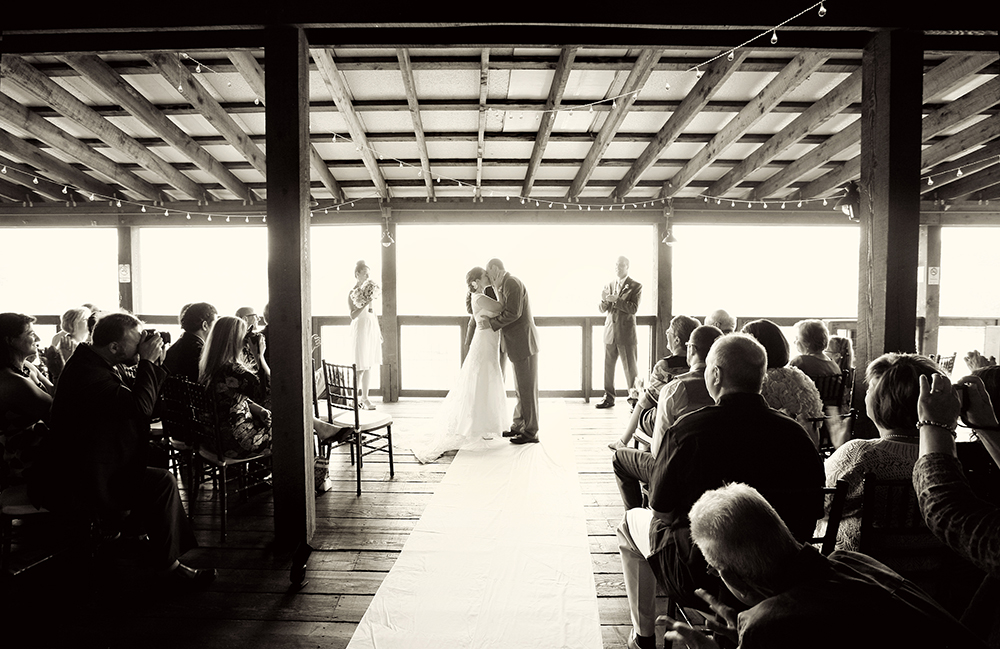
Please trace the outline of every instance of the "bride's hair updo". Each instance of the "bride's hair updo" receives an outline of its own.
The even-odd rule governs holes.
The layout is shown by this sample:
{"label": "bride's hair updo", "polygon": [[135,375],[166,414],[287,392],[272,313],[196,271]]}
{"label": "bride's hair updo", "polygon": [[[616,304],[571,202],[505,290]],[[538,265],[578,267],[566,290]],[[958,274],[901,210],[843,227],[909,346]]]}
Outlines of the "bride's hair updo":
{"label": "bride's hair updo", "polygon": [[475,267],[469,271],[466,276],[466,282],[470,292],[473,290],[471,286],[472,281],[477,279],[481,279],[486,273],[484,269],[480,267]]}
{"label": "bride's hair updo", "polygon": [[363,259],[357,261],[354,273],[357,278],[359,273],[363,270],[370,270]]}

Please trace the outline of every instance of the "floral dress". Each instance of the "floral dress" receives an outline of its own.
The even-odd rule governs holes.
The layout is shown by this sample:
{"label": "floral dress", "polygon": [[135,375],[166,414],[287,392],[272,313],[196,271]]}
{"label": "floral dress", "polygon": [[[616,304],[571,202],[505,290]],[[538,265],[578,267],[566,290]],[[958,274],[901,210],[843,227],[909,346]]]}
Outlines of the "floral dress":
{"label": "floral dress", "polygon": [[251,401],[263,406],[268,400],[267,388],[254,372],[237,363],[230,363],[220,368],[213,376],[208,388],[214,391],[217,418],[224,432],[223,439],[224,449],[212,449],[225,457],[239,458],[257,454],[271,447],[272,436],[271,425],[253,416],[250,407]]}

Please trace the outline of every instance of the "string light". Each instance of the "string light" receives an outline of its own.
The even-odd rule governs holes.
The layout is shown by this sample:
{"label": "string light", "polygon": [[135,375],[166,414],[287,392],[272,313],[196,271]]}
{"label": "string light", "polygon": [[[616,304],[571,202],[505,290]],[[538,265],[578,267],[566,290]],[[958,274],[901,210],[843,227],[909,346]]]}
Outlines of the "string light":
{"label": "string light", "polygon": [[822,18],[826,15],[827,11],[822,1],[821,0],[820,5],[818,12],[818,16]]}
{"label": "string light", "polygon": [[772,38],[771,36],[770,43],[773,45],[777,43],[778,41],[776,30],[775,29],[772,33]]}

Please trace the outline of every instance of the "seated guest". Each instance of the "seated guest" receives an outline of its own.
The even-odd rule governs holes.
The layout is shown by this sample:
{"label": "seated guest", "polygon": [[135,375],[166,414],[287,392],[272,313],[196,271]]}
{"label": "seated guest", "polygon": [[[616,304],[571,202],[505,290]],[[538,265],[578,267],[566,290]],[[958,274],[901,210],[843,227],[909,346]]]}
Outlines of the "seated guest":
{"label": "seated guest", "polygon": [[67,310],[62,316],[60,322],[60,330],[52,339],[51,346],[59,351],[64,364],[68,360],[80,343],[87,341],[89,335],[88,320],[93,313],[86,307],[77,307]]}
{"label": "seated guest", "polygon": [[[65,366],[52,407],[51,456],[47,458],[46,506],[91,518],[99,518],[103,526],[148,535],[153,560],[179,584],[201,586],[215,578],[215,570],[196,570],[179,563],[179,558],[196,543],[173,476],[168,470],[147,466],[151,417],[166,372],[157,364],[162,355],[163,343],[158,333],[145,334],[140,321],[128,313],[114,313],[103,316],[94,327],[92,344],[81,344]],[[136,366],[134,383],[128,384],[123,380],[123,367]]]}
{"label": "seated guest", "polygon": [[693,592],[699,587],[722,594],[723,583],[705,573],[705,563],[698,550],[691,546],[687,512],[704,492],[734,481],[749,483],[770,496],[798,539],[808,539],[822,508],[823,469],[821,461],[806,432],[794,420],[769,408],[760,393],[767,362],[765,350],[751,335],[735,334],[719,337],[709,350],[705,371],[706,388],[717,404],[684,415],[666,432],[669,448],[660,452],[655,459],[649,483],[649,508],[629,508],[617,530],[624,579],[633,627],[629,646],[654,647],[656,581],[666,589],[668,596],[683,606],[705,606]]}
{"label": "seated guest", "polygon": [[[743,648],[796,649],[915,647],[986,647],[983,643],[916,586],[873,559],[858,553],[835,551],[828,558],[796,539],[777,512],[757,490],[739,482],[703,494],[689,511],[693,541],[704,556],[709,569],[717,573],[740,604],[751,608],[739,612],[707,594],[702,595],[723,621],[717,625],[716,637],[726,637]],[[718,647],[719,643],[686,625],[668,619],[667,646],[675,641],[702,649]],[[868,623],[856,618],[853,623],[837,616],[876,614],[877,619]]]}
{"label": "seated guest", "polygon": [[853,345],[849,337],[836,335],[830,336],[826,351],[826,355],[837,364],[841,371],[847,370],[854,367],[854,356]]}
{"label": "seated guest", "polygon": [[825,354],[829,339],[829,335],[826,325],[820,320],[814,319],[802,320],[796,324],[796,332],[795,345],[799,355],[792,359],[788,364],[801,370],[812,379],[841,373],[840,366]]}
{"label": "seated guest", "polygon": [[207,302],[188,304],[181,315],[180,323],[184,333],[167,351],[163,365],[166,370],[174,375],[178,375],[192,382],[197,382],[199,374],[199,362],[204,344],[212,324],[217,316],[216,308]]}
{"label": "seated guest", "polygon": [[[218,420],[226,434],[223,442],[224,448],[218,449],[209,444],[208,448],[220,456],[237,458],[255,455],[270,448],[272,439],[271,413],[267,406],[269,402],[270,370],[263,354],[266,343],[261,335],[248,336],[246,321],[238,317],[224,316],[217,319],[211,327],[199,365],[199,380],[213,395]],[[322,440],[344,436],[351,431],[333,426],[318,419],[314,419],[314,429]],[[242,355],[245,339],[250,341],[251,351],[260,370],[260,375],[244,362]]]}
{"label": "seated guest", "polygon": [[786,338],[776,324],[769,320],[761,319],[747,323],[741,330],[757,339],[767,351],[767,369],[761,393],[770,407],[780,411],[797,420],[809,434],[818,449],[819,443],[819,430],[811,421],[823,417],[823,404],[814,382],[799,369],[788,366],[789,350]]}
{"label": "seated guest", "polygon": [[736,320],[726,311],[722,309],[718,309],[710,314],[705,318],[705,325],[715,326],[722,331],[725,336],[734,332],[736,327]]}
{"label": "seated guest", "polygon": [[52,398],[41,375],[28,359],[37,353],[39,339],[32,326],[35,319],[27,315],[3,312],[0,316],[0,489],[17,484],[29,484],[29,489],[34,490],[34,471],[40,458],[42,440],[48,430],[45,423],[48,419]]}
{"label": "seated guest", "polygon": [[[608,445],[610,449],[615,450],[628,446],[641,419],[645,416],[653,417],[650,413],[655,411],[662,388],[674,378],[689,371],[686,346],[692,331],[700,325],[697,320],[688,316],[678,315],[672,319],[666,331],[666,338],[671,355],[658,361],[650,374],[648,385],[644,389],[631,413],[630,419],[622,436],[616,441]],[[651,427],[643,432],[652,433]]]}
{"label": "seated guest", "polygon": [[[956,454],[955,431],[963,406],[962,397],[952,388],[946,376],[936,374],[931,380],[921,375],[917,416],[920,423],[919,457],[913,469],[913,483],[925,522],[935,536],[959,554],[986,572],[986,577],[962,617],[963,623],[994,647],[1000,646],[1000,508],[979,498],[972,490]],[[971,376],[959,382],[966,396],[965,420],[976,430],[980,440],[1000,467],[1000,430],[994,408],[1000,408],[1000,399],[991,405],[990,390],[978,376]]]}
{"label": "seated guest", "polygon": [[[941,373],[939,366],[926,357],[914,354],[889,353],[881,356],[870,363],[865,374],[868,387],[866,399],[867,415],[875,424],[879,432],[878,439],[853,439],[843,444],[825,461],[826,485],[832,488],[840,478],[848,482],[848,491],[839,528],[836,548],[843,550],[858,550],[861,525],[864,475],[871,472],[879,479],[911,479],[913,467],[918,457],[917,406],[921,375],[930,377]],[[819,534],[826,530],[825,518],[816,528]]]}
{"label": "seated guest", "polygon": [[613,468],[626,509],[642,506],[640,483],[648,483],[655,458],[664,446],[663,437],[676,420],[685,414],[715,403],[708,391],[704,378],[705,362],[712,345],[723,334],[717,328],[710,326],[700,326],[692,332],[687,348],[687,357],[691,370],[664,386],[657,406],[647,412],[653,415],[643,418],[642,428],[652,439],[650,452],[625,447],[616,451],[613,461]]}

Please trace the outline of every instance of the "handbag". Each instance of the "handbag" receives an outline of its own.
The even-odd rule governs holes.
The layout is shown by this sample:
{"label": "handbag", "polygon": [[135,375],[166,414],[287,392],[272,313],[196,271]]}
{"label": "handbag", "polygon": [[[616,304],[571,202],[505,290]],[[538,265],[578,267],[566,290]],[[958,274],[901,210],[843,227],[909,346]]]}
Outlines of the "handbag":
{"label": "handbag", "polygon": [[324,493],[332,488],[329,472],[329,458],[322,456],[316,456],[314,459],[314,485],[316,494]]}

